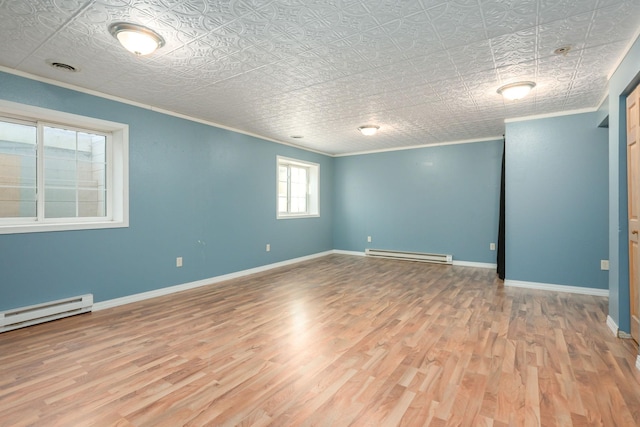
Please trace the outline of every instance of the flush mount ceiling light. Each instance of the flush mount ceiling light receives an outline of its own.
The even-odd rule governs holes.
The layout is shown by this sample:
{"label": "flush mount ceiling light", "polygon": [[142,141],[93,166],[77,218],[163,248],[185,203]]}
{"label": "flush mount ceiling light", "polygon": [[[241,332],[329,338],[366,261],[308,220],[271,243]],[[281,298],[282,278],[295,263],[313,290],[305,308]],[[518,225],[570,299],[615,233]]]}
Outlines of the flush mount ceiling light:
{"label": "flush mount ceiling light", "polygon": [[156,32],[146,27],[135,24],[120,22],[109,25],[109,31],[126,49],[135,54],[141,56],[150,54],[165,44],[164,39]]}
{"label": "flush mount ceiling light", "polygon": [[521,82],[518,82],[505,85],[497,89],[497,93],[501,94],[505,98],[509,100],[517,100],[522,98],[526,96],[536,85],[536,83],[531,81],[525,81]]}
{"label": "flush mount ceiling light", "polygon": [[371,136],[375,134],[376,134],[379,129],[379,126],[371,125],[365,125],[358,128],[358,129],[363,135],[367,136]]}

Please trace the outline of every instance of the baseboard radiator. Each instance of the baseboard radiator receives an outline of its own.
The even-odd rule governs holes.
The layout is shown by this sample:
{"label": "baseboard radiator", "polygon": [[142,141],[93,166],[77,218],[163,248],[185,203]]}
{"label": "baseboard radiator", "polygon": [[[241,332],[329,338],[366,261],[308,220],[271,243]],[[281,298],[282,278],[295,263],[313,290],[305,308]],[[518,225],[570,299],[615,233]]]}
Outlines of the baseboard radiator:
{"label": "baseboard radiator", "polygon": [[445,254],[437,254],[413,252],[398,251],[374,249],[365,249],[365,255],[370,256],[403,260],[435,263],[442,264],[453,264],[453,256]]}
{"label": "baseboard radiator", "polygon": [[74,297],[48,302],[20,308],[12,309],[0,312],[0,333],[62,318],[92,311],[93,301],[93,294],[87,294],[80,296]]}

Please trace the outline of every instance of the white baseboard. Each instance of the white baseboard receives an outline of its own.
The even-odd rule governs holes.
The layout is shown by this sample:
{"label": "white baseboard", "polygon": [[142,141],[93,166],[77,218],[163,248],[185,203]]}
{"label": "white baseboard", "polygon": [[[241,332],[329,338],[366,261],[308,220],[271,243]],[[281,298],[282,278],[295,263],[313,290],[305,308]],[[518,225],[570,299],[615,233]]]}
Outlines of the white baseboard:
{"label": "white baseboard", "polygon": [[199,287],[213,284],[232,279],[270,270],[276,268],[293,264],[325,256],[332,254],[335,251],[328,251],[319,253],[253,268],[223,275],[191,282],[167,287],[114,299],[98,302],[93,304],[93,311],[97,311],[161,296]]}
{"label": "white baseboard", "polygon": [[562,285],[542,283],[523,281],[519,281],[506,279],[503,284],[508,287],[517,287],[531,289],[543,290],[589,295],[609,297],[609,289],[601,289],[581,287]]}
{"label": "white baseboard", "polygon": [[619,328],[616,322],[612,319],[610,315],[608,315],[606,321],[606,323],[609,328],[613,334],[613,335],[617,337]]}
{"label": "white baseboard", "polygon": [[497,269],[497,264],[493,263],[485,263],[477,262],[461,261],[453,260],[453,264],[454,266],[458,266],[473,267],[478,268]]}
{"label": "white baseboard", "polygon": [[640,353],[637,357],[636,361],[636,365],[635,365],[638,370],[640,370]]}

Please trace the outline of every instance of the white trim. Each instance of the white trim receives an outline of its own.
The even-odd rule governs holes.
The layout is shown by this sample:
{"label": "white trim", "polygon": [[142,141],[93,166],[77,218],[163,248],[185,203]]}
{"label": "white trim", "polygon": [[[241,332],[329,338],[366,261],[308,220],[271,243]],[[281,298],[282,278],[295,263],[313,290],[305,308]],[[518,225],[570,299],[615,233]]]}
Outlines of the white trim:
{"label": "white trim", "polygon": [[339,250],[335,250],[335,248],[332,252],[335,254],[345,255],[358,256],[362,256],[362,257],[366,256],[365,252],[353,251]]}
{"label": "white trim", "polygon": [[338,154],[333,154],[332,157],[342,157],[389,152],[427,148],[441,146],[465,144],[482,142],[497,141],[501,141],[503,137],[500,134],[500,136],[475,139],[461,140],[455,141],[431,143],[411,146],[397,147],[384,149],[370,150],[357,152]]}
{"label": "white trim", "polygon": [[[608,87],[604,94],[596,109],[596,111],[600,111],[600,110],[604,105],[606,100],[607,101],[609,96]],[[607,115],[608,117],[608,114]]]}
{"label": "white trim", "polygon": [[640,36],[640,27],[638,29],[620,56],[611,71],[607,76],[607,80],[610,80],[624,60],[630,51],[632,47]]}
{"label": "white trim", "polygon": [[[276,155],[276,219],[283,219],[310,218],[320,216],[320,164],[313,162],[296,159],[278,155]],[[281,165],[286,166],[288,171],[290,166],[302,168],[306,169],[308,174],[307,179],[306,197],[307,201],[307,212],[301,213],[281,213],[279,210],[279,199],[280,169]],[[291,195],[291,188],[289,176],[287,178],[287,201],[288,209],[290,209]]]}
{"label": "white trim", "polygon": [[640,370],[640,353],[637,357],[635,367],[636,365],[636,369]]}
{"label": "white trim", "polygon": [[619,329],[618,332],[618,338],[625,339],[630,339],[632,338],[631,334],[623,331]]}
{"label": "white trim", "polygon": [[245,270],[214,277],[154,290],[99,302],[93,304],[93,311],[97,311],[131,303],[145,300],[156,297],[163,296],[187,290],[209,285],[261,272],[267,271],[272,269],[297,263],[333,254],[333,250],[323,252],[279,262],[261,266]]}
{"label": "white trim", "polygon": [[609,289],[602,289],[561,285],[534,282],[510,280],[508,279],[504,281],[504,285],[508,287],[514,287],[561,292],[589,295],[609,297]]}
{"label": "white trim", "polygon": [[612,318],[610,315],[608,315],[606,321],[606,323],[609,328],[613,334],[613,335],[617,337],[619,329],[617,324],[616,323]]}
{"label": "white trim", "polygon": [[497,264],[493,263],[485,263],[477,262],[461,261],[453,260],[453,264],[454,266],[458,266],[471,267],[478,268],[497,269]]}
{"label": "white trim", "polygon": [[42,157],[38,155],[37,166],[37,199],[38,213],[37,218],[0,219],[0,234],[10,234],[57,231],[115,228],[125,228],[129,226],[129,125],[121,123],[25,104],[0,99],[0,116],[31,123],[38,131],[37,139],[38,149],[42,153],[44,143],[42,131],[43,126],[51,126],[104,134],[107,138],[106,154],[107,180],[106,185],[110,188],[106,198],[108,213],[107,217],[46,218],[42,215],[44,203],[44,179]]}
{"label": "white trim", "polygon": [[583,108],[585,109],[580,109],[550,113],[535,115],[520,117],[512,118],[508,118],[503,121],[506,123],[510,123],[515,122],[535,120],[549,118],[561,117],[563,116],[597,112],[599,108]]}
{"label": "white trim", "polygon": [[3,72],[25,78],[49,84],[82,93],[114,101],[148,110],[159,113],[223,129],[283,145],[331,157],[332,154],[271,138],[227,126],[211,121],[193,117],[183,114],[142,103],[111,95],[101,92],[84,88],[70,84],[8,68],[4,66],[0,66],[0,72]]}

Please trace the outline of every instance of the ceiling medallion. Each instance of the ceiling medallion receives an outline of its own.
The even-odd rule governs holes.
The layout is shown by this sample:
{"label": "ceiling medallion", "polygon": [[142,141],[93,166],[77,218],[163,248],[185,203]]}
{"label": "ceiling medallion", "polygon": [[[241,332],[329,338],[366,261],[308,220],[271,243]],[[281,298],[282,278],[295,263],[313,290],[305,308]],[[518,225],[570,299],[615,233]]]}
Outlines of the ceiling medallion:
{"label": "ceiling medallion", "polygon": [[512,100],[517,100],[522,98],[526,96],[536,85],[536,83],[531,81],[523,81],[504,85],[497,89],[497,93],[501,94],[505,99]]}
{"label": "ceiling medallion", "polygon": [[152,53],[157,49],[165,45],[165,40],[156,32],[146,27],[140,25],[122,22],[116,22],[109,26],[109,32],[129,51],[139,56],[147,55]]}

